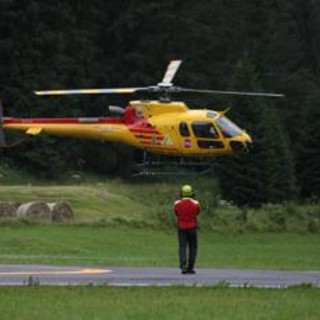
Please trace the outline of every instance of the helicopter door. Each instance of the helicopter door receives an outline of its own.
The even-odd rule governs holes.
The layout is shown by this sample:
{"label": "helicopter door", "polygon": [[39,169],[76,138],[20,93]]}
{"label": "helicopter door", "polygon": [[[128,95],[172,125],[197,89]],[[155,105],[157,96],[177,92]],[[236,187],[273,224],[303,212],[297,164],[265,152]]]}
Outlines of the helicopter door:
{"label": "helicopter door", "polygon": [[212,122],[206,121],[195,121],[191,124],[193,132],[197,142],[198,147],[201,149],[219,149],[224,148],[224,144],[217,130]]}
{"label": "helicopter door", "polygon": [[191,135],[190,132],[187,122],[183,121],[179,123],[179,132],[181,137],[183,138],[182,143],[183,147],[186,148],[191,148],[192,144],[190,136]]}

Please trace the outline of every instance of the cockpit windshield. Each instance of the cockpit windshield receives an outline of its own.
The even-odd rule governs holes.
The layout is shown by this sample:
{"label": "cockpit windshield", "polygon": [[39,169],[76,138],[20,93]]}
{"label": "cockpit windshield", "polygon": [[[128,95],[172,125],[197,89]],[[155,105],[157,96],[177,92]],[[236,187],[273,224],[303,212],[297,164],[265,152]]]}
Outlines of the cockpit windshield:
{"label": "cockpit windshield", "polygon": [[237,136],[243,133],[243,131],[236,125],[224,116],[220,116],[216,121],[217,124],[221,132],[225,137],[229,138]]}

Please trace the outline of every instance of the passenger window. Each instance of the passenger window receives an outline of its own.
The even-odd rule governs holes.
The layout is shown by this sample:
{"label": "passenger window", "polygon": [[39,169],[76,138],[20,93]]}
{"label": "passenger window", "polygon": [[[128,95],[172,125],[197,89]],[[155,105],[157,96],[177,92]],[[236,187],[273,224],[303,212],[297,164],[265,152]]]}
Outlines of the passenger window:
{"label": "passenger window", "polygon": [[184,137],[189,137],[190,135],[189,129],[187,123],[185,122],[180,122],[179,127],[180,135]]}
{"label": "passenger window", "polygon": [[192,128],[195,136],[199,138],[218,138],[218,134],[215,128],[211,122],[203,121],[197,121],[192,123]]}

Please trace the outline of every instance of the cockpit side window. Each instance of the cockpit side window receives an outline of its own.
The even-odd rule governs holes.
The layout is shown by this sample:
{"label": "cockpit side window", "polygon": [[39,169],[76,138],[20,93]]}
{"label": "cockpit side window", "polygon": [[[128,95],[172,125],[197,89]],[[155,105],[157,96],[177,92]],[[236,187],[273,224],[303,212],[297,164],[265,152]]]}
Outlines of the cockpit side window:
{"label": "cockpit side window", "polygon": [[183,121],[184,122],[180,122],[179,127],[179,131],[181,136],[185,137],[189,137],[190,135],[190,133],[187,123]]}
{"label": "cockpit side window", "polygon": [[214,126],[211,122],[205,121],[196,121],[192,123],[192,129],[194,133],[194,135],[198,138],[209,138],[214,139],[219,138],[219,136]]}

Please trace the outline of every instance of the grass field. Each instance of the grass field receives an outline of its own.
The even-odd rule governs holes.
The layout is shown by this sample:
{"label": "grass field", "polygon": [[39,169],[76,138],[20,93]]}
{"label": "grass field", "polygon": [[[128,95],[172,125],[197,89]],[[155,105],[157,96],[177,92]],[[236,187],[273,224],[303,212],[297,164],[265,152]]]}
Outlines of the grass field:
{"label": "grass field", "polygon": [[71,204],[76,214],[76,218],[77,222],[93,222],[103,220],[108,221],[116,217],[126,217],[132,220],[142,220],[144,214],[146,210],[145,206],[136,201],[133,201],[127,193],[125,187],[122,193],[120,189],[117,193],[107,190],[110,188],[115,189],[121,185],[117,184],[107,186],[102,184],[98,184],[93,186],[87,185],[57,186],[34,186],[30,185],[20,186],[0,186],[0,199],[4,202],[17,202],[19,203],[33,201],[39,201],[50,202],[65,201]]}
{"label": "grass field", "polygon": [[[175,181],[166,183],[134,182],[123,182],[119,180],[111,180],[106,182],[84,183],[73,185],[48,185],[0,186],[0,202],[15,202],[20,203],[34,201],[54,202],[65,201],[71,205],[75,213],[75,223],[86,223],[121,224],[136,227],[143,227],[166,228],[174,226],[174,219],[172,209],[173,203],[177,199],[180,182]],[[309,204],[287,203],[281,205],[267,204],[258,209],[239,208],[220,199],[215,180],[199,178],[193,182],[197,188],[197,197],[202,205],[202,212],[199,218],[201,228],[217,232],[285,232],[308,233],[320,233],[320,204]]]}
{"label": "grass field", "polygon": [[278,319],[285,320],[318,320],[320,316],[319,302],[320,298],[320,290],[302,287],[279,290],[275,289],[233,288],[214,287],[208,288],[181,287],[163,288],[159,287],[139,288],[85,287],[23,287],[21,288],[0,288],[0,301],[1,319],[44,319],[49,320],[78,319],[107,319],[114,320],[133,319],[137,320],[154,319],[178,319],[199,319],[254,320],[258,319],[263,320]]}
{"label": "grass field", "polygon": [[[54,202],[61,200],[69,202],[75,211],[75,222],[68,224],[45,224],[16,220],[0,220],[0,263],[82,264],[89,265],[146,266],[175,266],[177,261],[176,237],[172,212],[172,203],[175,199],[178,187],[176,183],[125,183],[115,180],[103,183],[99,182],[75,185],[46,185],[0,186],[0,201],[19,202],[35,201]],[[239,209],[231,207],[226,208],[218,207],[211,195],[205,190],[208,185],[203,181],[199,181],[199,188],[203,190],[203,210],[200,219],[200,242],[198,266],[207,267],[227,267],[314,270],[320,270],[320,237],[319,233],[289,233],[241,232],[242,215]],[[270,219],[282,223],[282,213],[278,207],[272,207]],[[262,212],[257,212],[255,219],[266,219]],[[292,215],[295,217],[296,213],[291,207]],[[214,182],[210,183],[214,189]],[[222,233],[215,231],[221,229]],[[276,214],[280,214],[280,218]]]}
{"label": "grass field", "polygon": [[[0,234],[0,263],[27,263],[83,265],[100,266],[160,266],[173,267],[177,265],[177,243],[175,230],[171,227],[167,230],[161,230],[146,228],[132,228],[121,226],[73,225],[25,225],[18,224],[11,226],[2,226]],[[221,234],[199,230],[199,253],[197,266],[202,267],[225,267],[298,270],[320,270],[320,235],[306,235],[279,233],[275,234],[231,234],[225,233]]]}

